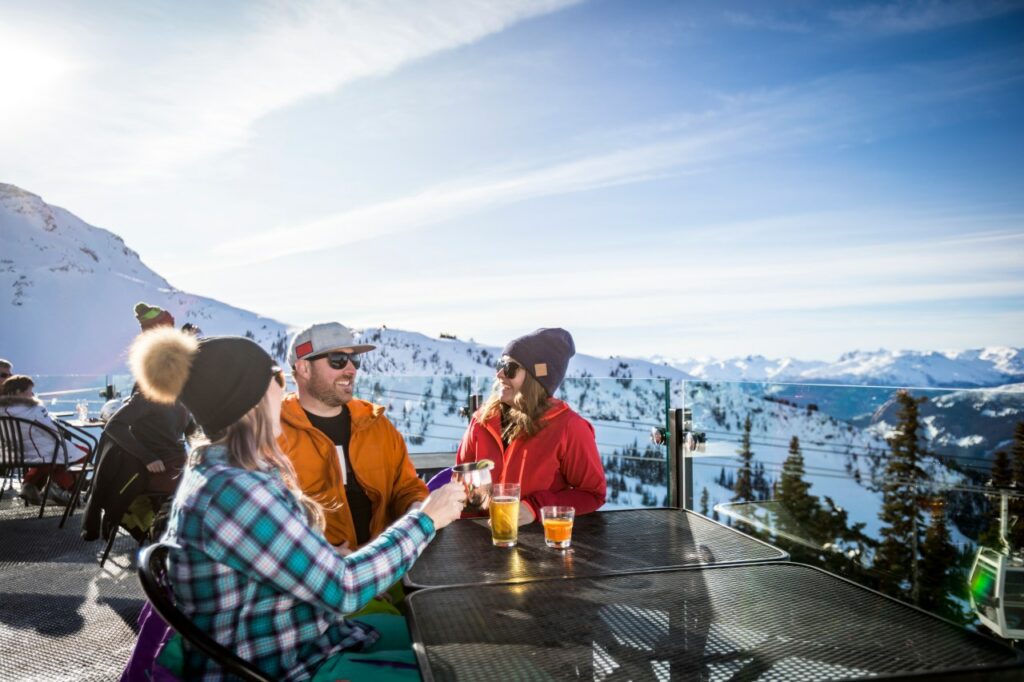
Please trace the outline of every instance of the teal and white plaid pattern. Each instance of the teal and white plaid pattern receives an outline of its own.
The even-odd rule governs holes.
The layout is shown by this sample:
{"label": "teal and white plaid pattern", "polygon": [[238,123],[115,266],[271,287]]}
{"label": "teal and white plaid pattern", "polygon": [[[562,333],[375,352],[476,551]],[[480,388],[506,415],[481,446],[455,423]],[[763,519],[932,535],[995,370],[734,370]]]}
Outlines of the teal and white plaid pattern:
{"label": "teal and white plaid pattern", "polygon": [[[432,521],[421,510],[407,514],[362,549],[342,559],[320,533],[308,524],[303,510],[275,472],[248,471],[228,465],[224,447],[209,446],[194,453],[177,491],[165,539],[182,547],[169,553],[169,574],[179,606],[202,629],[277,680],[306,680],[326,658],[340,651],[372,645],[379,636],[373,628],[344,618],[342,614],[355,612],[402,577],[435,534]],[[201,654],[190,650],[186,662],[187,679],[223,680],[223,671]]]}

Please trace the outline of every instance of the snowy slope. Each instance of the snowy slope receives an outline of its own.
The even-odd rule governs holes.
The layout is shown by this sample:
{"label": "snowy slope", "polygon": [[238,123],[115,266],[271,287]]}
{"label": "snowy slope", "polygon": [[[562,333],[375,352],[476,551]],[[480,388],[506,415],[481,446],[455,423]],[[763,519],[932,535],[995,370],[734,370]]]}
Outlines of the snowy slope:
{"label": "snowy slope", "polygon": [[0,355],[14,361],[16,371],[33,374],[105,374],[123,370],[125,349],[139,329],[132,309],[139,300],[171,310],[179,325],[191,321],[207,334],[249,334],[270,351],[280,353],[285,345],[286,327],[279,322],[209,299],[179,291],[152,270],[116,234],[90,225],[63,209],[47,205],[40,197],[8,184],[0,184],[0,317],[2,324]]}

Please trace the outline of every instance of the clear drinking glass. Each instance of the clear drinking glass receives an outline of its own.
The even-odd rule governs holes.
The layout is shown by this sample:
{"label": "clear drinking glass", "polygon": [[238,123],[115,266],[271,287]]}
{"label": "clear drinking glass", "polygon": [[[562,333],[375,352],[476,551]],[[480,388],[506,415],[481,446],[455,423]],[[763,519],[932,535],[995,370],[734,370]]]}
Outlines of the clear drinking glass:
{"label": "clear drinking glass", "polygon": [[541,517],[544,529],[545,543],[550,547],[563,549],[570,547],[572,530],[574,518],[574,508],[565,506],[543,506],[541,510]]}
{"label": "clear drinking glass", "polygon": [[520,499],[520,484],[494,483],[492,486],[491,497],[489,505],[492,539],[493,545],[501,547],[511,547],[517,545],[518,529],[518,519]]}

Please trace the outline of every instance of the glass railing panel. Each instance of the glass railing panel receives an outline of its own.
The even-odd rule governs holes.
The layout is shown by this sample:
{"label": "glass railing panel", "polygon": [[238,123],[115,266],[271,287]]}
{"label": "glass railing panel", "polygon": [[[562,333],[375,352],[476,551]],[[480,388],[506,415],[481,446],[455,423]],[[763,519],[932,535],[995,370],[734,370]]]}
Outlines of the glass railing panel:
{"label": "glass railing panel", "polygon": [[576,377],[566,379],[557,395],[594,425],[597,444],[604,466],[608,488],[605,509],[669,506],[669,452],[667,444],[656,445],[651,440],[652,429],[665,429],[669,404],[671,384],[668,380],[658,379]]}
{"label": "glass railing panel", "polygon": [[[668,381],[660,379],[600,378],[586,376],[566,379],[556,395],[592,423],[608,482],[608,508],[629,508],[668,505],[669,473],[667,445],[653,445],[650,438],[652,428],[664,428],[670,398]],[[430,470],[450,465],[467,426],[469,398],[475,395],[486,401],[492,390],[494,376],[410,376],[383,375],[361,372],[357,377],[356,396],[384,406],[388,417],[402,434],[417,467]],[[84,401],[92,418],[98,416],[104,404],[108,384],[121,399],[130,395],[134,382],[130,374],[113,375],[54,375],[34,377],[37,393],[51,412],[59,416],[74,416],[77,404]],[[288,390],[295,390],[293,380],[288,376]]]}
{"label": "glass railing panel", "polygon": [[[1014,387],[974,390],[907,389],[789,384],[691,381],[683,384],[682,401],[692,411],[694,431],[706,433],[707,443],[691,454],[694,509],[765,539],[789,551],[794,560],[815,564],[959,622],[979,625],[968,594],[968,576],[980,549],[989,545],[1007,557],[1011,569],[1024,545],[1024,522],[1011,528],[1012,554],[1003,550],[999,538],[999,505],[985,484],[994,476],[1008,484],[1024,476],[1024,392]],[[1010,509],[1024,517],[1024,496],[1012,491]],[[1004,452],[1002,472],[996,462]],[[1020,462],[1014,473],[1013,452]]]}
{"label": "glass railing panel", "polygon": [[49,412],[58,416],[74,416],[79,403],[84,403],[89,415],[93,417],[98,416],[102,407],[107,401],[108,390],[112,391],[112,396],[126,397],[130,394],[135,381],[129,373],[108,375],[32,375],[36,396],[45,404]]}

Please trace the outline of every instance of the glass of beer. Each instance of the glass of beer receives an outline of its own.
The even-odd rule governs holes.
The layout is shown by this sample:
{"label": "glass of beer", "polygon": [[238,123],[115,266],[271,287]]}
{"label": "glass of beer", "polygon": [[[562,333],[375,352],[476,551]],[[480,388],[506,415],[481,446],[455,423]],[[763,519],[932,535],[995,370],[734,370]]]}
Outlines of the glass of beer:
{"label": "glass of beer", "polygon": [[493,483],[489,505],[492,541],[495,546],[504,547],[511,547],[517,545],[518,529],[518,519],[520,499],[520,484]]}
{"label": "glass of beer", "polygon": [[545,542],[548,547],[564,549],[570,547],[575,508],[563,506],[543,506],[541,510],[541,516],[544,529]]}

